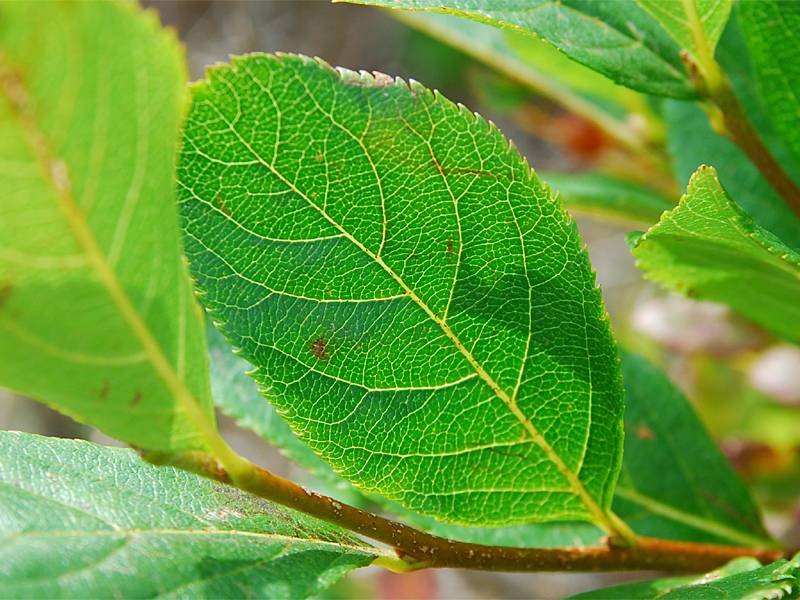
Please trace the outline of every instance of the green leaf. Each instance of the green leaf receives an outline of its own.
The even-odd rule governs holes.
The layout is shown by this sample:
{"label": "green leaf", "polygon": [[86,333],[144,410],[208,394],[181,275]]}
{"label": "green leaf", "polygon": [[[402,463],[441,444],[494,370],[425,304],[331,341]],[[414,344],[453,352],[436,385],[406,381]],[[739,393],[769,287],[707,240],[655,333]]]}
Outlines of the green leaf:
{"label": "green leaf", "polygon": [[252,430],[296,463],[309,471],[321,484],[332,488],[330,493],[339,500],[365,507],[380,505],[387,512],[407,523],[434,534],[451,539],[482,544],[518,547],[568,547],[598,545],[603,539],[604,533],[592,524],[580,522],[538,523],[495,528],[465,527],[441,522],[407,510],[395,503],[375,494],[362,493],[337,476],[329,465],[316,456],[307,446],[295,436],[289,427],[259,391],[256,382],[245,374],[254,368],[248,362],[234,354],[222,335],[210,327],[208,335],[211,358],[212,389],[217,406],[226,414],[236,419],[239,425]]}
{"label": "green leaf", "polygon": [[790,341],[800,342],[800,255],[758,225],[732,201],[720,184],[714,168],[701,167],[692,178],[687,191],[676,208],[664,214],[661,221],[640,238],[633,251],[638,267],[645,271],[646,277],[670,289],[690,296],[727,304],[740,313]]}
{"label": "green leaf", "polygon": [[[636,0],[640,5],[657,19],[678,44],[682,48],[695,54],[705,52],[698,45],[697,35],[701,35],[703,40],[700,44],[706,45],[708,50],[712,55],[727,22],[732,8],[732,0]],[[693,23],[696,18],[699,31],[695,33]]]}
{"label": "green leaf", "polygon": [[615,492],[614,509],[638,534],[661,538],[753,547],[774,547],[775,543],[763,527],[760,514],[744,484],[715,445],[685,398],[662,372],[637,355],[624,352],[622,361],[626,395],[625,424],[625,452],[621,474]]}
{"label": "green leaf", "polygon": [[793,2],[780,2],[773,0],[762,0],[758,2],[740,2],[738,12],[738,21],[744,34],[764,102],[775,128],[783,141],[793,152],[796,159],[800,159],[800,4]]}
{"label": "green leaf", "polygon": [[450,15],[409,11],[396,11],[399,20],[446,43],[483,62],[510,79],[599,125],[606,133],[631,145],[642,145],[642,132],[633,130],[629,123],[630,112],[644,117],[651,126],[652,114],[643,95],[615,84],[607,78],[571,60],[548,43],[514,31],[503,31],[486,24]]}
{"label": "green leaf", "polygon": [[653,17],[637,5],[635,0],[445,0],[345,0],[357,4],[367,4],[396,9],[422,10],[457,15],[503,28],[540,37],[574,60],[609,77],[618,83],[642,92],[675,98],[690,99],[697,97],[680,58],[680,48]]}
{"label": "green leaf", "polygon": [[622,394],[617,353],[599,293],[575,225],[501,134],[484,120],[416,84],[332,68],[304,57],[255,55],[212,70],[209,80],[195,86],[193,107],[186,128],[179,174],[187,252],[205,304],[225,335],[257,369],[255,377],[296,433],[343,476],[366,490],[377,491],[415,511],[462,524],[504,524],[557,519],[592,519],[609,527],[607,512],[621,457]]}
{"label": "green leaf", "polygon": [[21,2],[0,4],[0,192],[3,198],[0,245],[0,384],[48,404],[117,438],[145,448],[161,450],[203,449],[212,413],[202,321],[181,256],[181,244],[173,188],[175,147],[184,98],[185,71],[177,40],[160,29],[154,13],[141,13],[128,3],[94,2],[32,4]]}
{"label": "green leaf", "polygon": [[675,205],[652,190],[631,182],[601,174],[587,173],[580,174],[541,172],[542,178],[558,192],[559,198],[567,209],[574,213],[600,217],[628,223],[632,222],[650,225],[658,220],[661,214]]}
{"label": "green leaf", "polygon": [[82,441],[68,441],[15,432],[0,432],[0,597],[9,598],[121,597],[196,598],[246,597],[251,598],[299,598],[315,594],[352,569],[369,564],[381,552],[335,526],[283,508],[232,488],[178,469],[148,465],[130,450],[104,447]]}
{"label": "green leaf", "polygon": [[[715,598],[749,598],[753,600],[767,597],[759,594],[771,588],[771,582],[766,586],[759,585],[758,581],[768,581],[782,568],[784,561],[764,567],[753,557],[741,557],[733,560],[726,565],[699,577],[692,575],[629,583],[591,591],[571,596],[569,600],[647,600],[672,596],[677,598],[688,597],[699,597],[694,595],[700,592],[700,597]],[[730,582],[728,577],[745,573],[749,576]],[[785,574],[780,571],[775,579],[783,583],[786,579]],[[713,595],[703,596],[704,591]],[[720,594],[713,594],[716,590]]]}

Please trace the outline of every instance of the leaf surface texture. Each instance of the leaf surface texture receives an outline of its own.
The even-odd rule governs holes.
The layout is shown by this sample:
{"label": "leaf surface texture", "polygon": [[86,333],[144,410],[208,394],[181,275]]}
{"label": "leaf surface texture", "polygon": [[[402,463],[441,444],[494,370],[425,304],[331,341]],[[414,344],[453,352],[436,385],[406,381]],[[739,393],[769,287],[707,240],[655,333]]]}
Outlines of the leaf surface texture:
{"label": "leaf surface texture", "polygon": [[316,594],[352,569],[369,564],[379,551],[338,528],[187,472],[145,463],[133,451],[13,432],[1,432],[0,443],[0,594],[5,598],[145,597],[152,598],[301,598]]}
{"label": "leaf surface texture", "polygon": [[620,459],[622,396],[617,353],[592,271],[573,222],[503,136],[481,118],[414,83],[340,70],[303,57],[254,55],[212,70],[207,81],[196,85],[179,168],[181,206],[190,263],[208,309],[228,339],[256,369],[255,377],[296,433],[342,475],[366,490],[377,491],[415,511],[466,524],[493,524],[573,518],[604,521]]}

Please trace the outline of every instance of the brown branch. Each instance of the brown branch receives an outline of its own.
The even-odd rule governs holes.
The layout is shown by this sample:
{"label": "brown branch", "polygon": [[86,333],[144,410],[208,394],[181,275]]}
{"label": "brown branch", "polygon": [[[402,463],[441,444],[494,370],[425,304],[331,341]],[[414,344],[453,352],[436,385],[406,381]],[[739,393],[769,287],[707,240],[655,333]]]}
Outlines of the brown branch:
{"label": "brown branch", "polygon": [[235,466],[236,475],[232,475],[211,456],[201,453],[188,453],[180,455],[146,455],[147,459],[158,464],[171,464],[238,487],[255,495],[316,517],[392,547],[407,564],[406,570],[425,568],[462,568],[497,571],[564,571],[657,570],[702,572],[716,568],[737,557],[752,556],[763,562],[772,562],[785,554],[782,550],[752,548],[674,541],[637,536],[637,546],[627,547],[608,544],[592,547],[558,548],[518,548],[482,545],[446,539],[353,507],[309,490],[243,460]]}

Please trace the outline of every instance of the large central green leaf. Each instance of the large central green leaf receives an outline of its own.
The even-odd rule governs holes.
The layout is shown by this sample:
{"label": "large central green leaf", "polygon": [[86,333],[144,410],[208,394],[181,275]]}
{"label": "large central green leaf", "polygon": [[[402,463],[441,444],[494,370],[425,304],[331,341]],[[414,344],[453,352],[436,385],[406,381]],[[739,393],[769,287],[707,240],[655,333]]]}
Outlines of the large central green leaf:
{"label": "large central green leaf", "polygon": [[599,293],[574,223],[502,135],[484,120],[415,83],[339,70],[299,56],[258,56],[236,59],[232,66],[213,69],[208,81],[195,86],[193,106],[187,123],[179,173],[187,252],[205,303],[227,337],[257,369],[255,376],[299,436],[343,475],[363,488],[379,491],[410,508],[446,520],[478,525],[570,518],[590,519],[610,528],[607,512],[621,457],[622,393],[617,353]]}

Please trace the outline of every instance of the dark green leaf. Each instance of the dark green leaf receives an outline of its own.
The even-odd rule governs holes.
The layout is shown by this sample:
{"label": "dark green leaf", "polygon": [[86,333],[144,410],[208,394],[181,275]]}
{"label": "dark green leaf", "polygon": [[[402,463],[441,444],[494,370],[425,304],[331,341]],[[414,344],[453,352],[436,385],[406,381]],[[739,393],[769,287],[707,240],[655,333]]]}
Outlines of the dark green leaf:
{"label": "dark green leaf", "polygon": [[664,105],[664,116],[668,130],[668,145],[674,161],[677,177],[682,184],[686,184],[699,164],[711,165],[717,170],[722,183],[735,192],[737,201],[759,225],[779,236],[787,244],[800,249],[800,222],[757,169],[733,142],[713,132],[704,113],[697,105],[681,102],[666,101]]}
{"label": "dark green leaf", "polygon": [[800,160],[800,3],[771,0],[761,0],[757,2],[740,2],[738,12],[738,19],[749,50],[763,99],[774,126],[781,139],[794,153],[795,159]]}
{"label": "dark green leaf", "polygon": [[571,58],[625,86],[651,94],[688,99],[696,96],[680,58],[680,47],[650,14],[645,11],[633,0],[429,0],[345,0],[353,3],[374,5],[397,9],[423,10],[461,16],[507,29],[541,37]]}
{"label": "dark green leaf", "polygon": [[715,445],[682,394],[659,370],[637,355],[623,352],[623,372],[626,394],[625,425],[625,453],[621,475],[615,491],[614,509],[637,533],[653,537],[754,547],[769,547],[775,545],[763,526],[759,512],[744,484]]}
{"label": "dark green leaf", "polygon": [[316,593],[352,569],[369,564],[381,552],[336,527],[277,506],[224,485],[173,468],[148,465],[130,450],[107,448],[80,441],[57,440],[23,433],[1,432],[0,437],[0,595],[4,598],[74,598],[105,597],[130,598],[302,598]]}
{"label": "dark green leaf", "polygon": [[244,373],[254,368],[247,361],[234,355],[221,334],[209,327],[208,335],[211,357],[212,387],[216,404],[227,414],[236,419],[238,424],[252,430],[314,476],[319,484],[329,488],[328,492],[341,501],[367,507],[378,505],[405,522],[431,533],[451,539],[484,544],[519,547],[553,547],[586,546],[599,544],[604,536],[602,531],[589,523],[577,522],[542,523],[493,528],[467,527],[444,523],[407,510],[395,503],[375,494],[364,494],[336,475],[330,466],[317,457],[309,448],[294,435],[284,420],[279,417],[264,396],[259,393],[256,382]]}
{"label": "dark green leaf", "polygon": [[701,167],[692,178],[687,191],[676,208],[664,214],[661,221],[640,238],[633,252],[639,266],[649,278],[672,290],[694,297],[725,303],[747,317],[787,339],[798,343],[800,338],[800,255],[758,225],[731,200],[721,185],[713,168]]}
{"label": "dark green leaf", "polygon": [[0,220],[0,384],[47,403],[118,438],[152,450],[204,449],[212,416],[203,325],[183,263],[173,187],[175,148],[183,103],[185,75],[181,52],[173,35],[161,31],[154,13],[141,13],[131,4],[112,2],[40,3],[13,2],[0,4],[0,187],[4,203]]}
{"label": "dark green leaf", "polygon": [[236,356],[223,336],[212,327],[208,327],[207,334],[210,353],[211,383],[215,404],[227,415],[236,420],[237,424],[253,431],[272,445],[281,450],[287,458],[304,467],[311,473],[329,481],[336,477],[328,465],[320,459],[302,442],[294,435],[288,425],[277,413],[265,397],[270,397],[267,390],[263,396],[259,391],[257,384],[247,373],[255,369],[245,360]]}
{"label": "dark green leaf", "polygon": [[301,57],[260,55],[236,60],[232,66],[213,69],[209,81],[196,85],[179,171],[188,254],[205,303],[227,337],[257,369],[255,377],[297,434],[347,479],[423,513],[467,524],[510,524],[535,520],[590,519],[605,523],[620,459],[622,395],[616,350],[601,300],[575,225],[501,134],[480,118],[415,84],[340,70]]}

